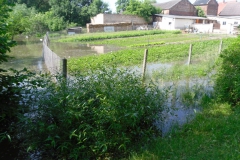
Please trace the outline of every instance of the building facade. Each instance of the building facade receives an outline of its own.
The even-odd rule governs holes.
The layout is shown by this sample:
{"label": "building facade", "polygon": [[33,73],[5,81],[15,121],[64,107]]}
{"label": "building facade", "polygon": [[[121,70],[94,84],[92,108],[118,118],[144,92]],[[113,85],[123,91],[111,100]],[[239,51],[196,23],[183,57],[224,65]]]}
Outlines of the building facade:
{"label": "building facade", "polygon": [[164,3],[158,3],[152,4],[156,7],[158,7],[162,9],[162,14],[171,15],[189,16],[197,16],[197,11],[195,7],[194,7],[192,3],[191,3],[187,0],[174,0]]}
{"label": "building facade", "polygon": [[204,12],[206,16],[210,15],[213,16],[217,16],[218,12],[218,2],[215,0],[197,0],[192,4],[196,7],[200,7]]}

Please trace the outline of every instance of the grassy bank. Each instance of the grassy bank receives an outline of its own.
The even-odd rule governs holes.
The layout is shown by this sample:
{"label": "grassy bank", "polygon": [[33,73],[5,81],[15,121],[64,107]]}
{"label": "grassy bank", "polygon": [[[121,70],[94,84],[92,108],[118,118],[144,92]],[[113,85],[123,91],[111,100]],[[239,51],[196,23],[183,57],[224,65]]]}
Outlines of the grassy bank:
{"label": "grassy bank", "polygon": [[98,40],[109,39],[119,38],[134,37],[144,36],[148,35],[163,34],[179,34],[182,32],[178,31],[172,31],[154,30],[150,30],[146,31],[126,31],[118,32],[100,33],[93,33],[77,35],[73,36],[69,36],[64,38],[59,39],[58,42],[85,42]]}
{"label": "grassy bank", "polygon": [[143,150],[138,153],[133,154],[129,159],[134,160],[144,160],[175,159],[192,159],[196,160],[209,159],[240,159],[240,144],[239,146],[240,138],[240,133],[239,129],[240,121],[239,122],[240,114],[240,108],[235,108],[234,112],[231,107],[227,104],[220,104],[216,102],[205,103],[205,107],[201,113],[199,113],[193,122],[184,126],[180,131],[174,133],[174,131],[165,137],[156,139],[156,141],[149,145]]}

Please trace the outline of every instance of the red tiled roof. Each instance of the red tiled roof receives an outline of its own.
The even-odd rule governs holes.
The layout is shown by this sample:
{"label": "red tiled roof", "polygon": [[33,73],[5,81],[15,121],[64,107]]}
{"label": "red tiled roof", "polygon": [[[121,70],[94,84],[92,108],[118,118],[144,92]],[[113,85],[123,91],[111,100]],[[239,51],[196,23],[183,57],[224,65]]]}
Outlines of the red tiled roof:
{"label": "red tiled roof", "polygon": [[222,2],[218,3],[218,16],[219,14],[222,10],[223,10],[227,3],[228,2]]}
{"label": "red tiled roof", "polygon": [[240,16],[240,2],[228,2],[230,3],[226,3],[225,7],[219,12],[219,15],[222,16]]}

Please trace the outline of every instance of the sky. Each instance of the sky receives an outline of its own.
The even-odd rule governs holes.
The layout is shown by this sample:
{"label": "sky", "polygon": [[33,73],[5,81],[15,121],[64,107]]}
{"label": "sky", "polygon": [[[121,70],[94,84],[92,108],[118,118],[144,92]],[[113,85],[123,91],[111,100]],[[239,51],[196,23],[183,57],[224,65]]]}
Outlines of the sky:
{"label": "sky", "polygon": [[[109,7],[113,12],[114,14],[116,11],[115,2],[118,0],[102,0],[102,1],[107,3],[109,6]],[[171,0],[157,0],[158,3],[161,3],[166,2]],[[196,1],[194,0],[188,0],[192,3]],[[218,0],[216,1],[222,2],[222,0]]]}

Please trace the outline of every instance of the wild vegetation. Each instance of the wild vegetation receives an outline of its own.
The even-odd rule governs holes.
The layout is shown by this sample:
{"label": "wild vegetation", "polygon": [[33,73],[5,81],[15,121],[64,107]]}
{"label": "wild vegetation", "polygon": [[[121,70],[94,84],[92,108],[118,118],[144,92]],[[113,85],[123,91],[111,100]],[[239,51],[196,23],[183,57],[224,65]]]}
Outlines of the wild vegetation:
{"label": "wild vegetation", "polygon": [[[0,142],[1,150],[0,159],[107,159],[202,159],[206,158],[213,159],[239,159],[239,94],[238,79],[239,75],[238,68],[239,38],[223,39],[223,51],[220,55],[220,60],[217,60],[220,40],[214,39],[209,35],[202,37],[198,35],[192,37],[191,40],[193,45],[192,64],[188,66],[184,65],[188,56],[190,42],[184,34],[182,43],[174,43],[174,36],[180,42],[180,34],[167,34],[148,35],[136,38],[126,38],[117,35],[122,38],[101,40],[105,44],[114,44],[121,43],[130,48],[99,56],[88,56],[70,60],[70,68],[75,79],[65,79],[59,75],[37,74],[29,72],[25,69],[21,71],[14,71],[10,74],[1,72],[0,89],[1,108],[0,117]],[[198,113],[195,119],[181,128],[177,126],[168,134],[161,134],[162,130],[156,124],[156,120],[161,112],[176,108],[168,108],[169,104],[174,107],[179,101],[182,108],[186,106]],[[1,42],[0,55],[0,63],[6,61],[8,57],[6,54],[15,43],[11,39],[12,33],[8,29],[12,26],[7,24],[8,13],[12,7],[4,0],[0,0],[0,28],[0,38]],[[149,53],[148,62],[167,63],[176,63],[172,69],[155,71],[150,79],[143,81],[139,74],[125,68],[126,66],[141,65],[143,56],[143,51],[148,45]],[[193,76],[199,77],[208,75],[213,72],[215,85],[213,90],[200,85],[174,86],[175,80],[190,80]],[[173,82],[165,88],[157,86],[161,79]],[[28,10],[18,14],[24,15],[34,11],[19,5],[20,10]],[[43,5],[41,11],[51,6]],[[32,3],[28,0],[28,5],[37,5]],[[17,157],[8,157],[14,153]],[[12,12],[13,17],[19,15]],[[211,82],[207,87],[213,87]],[[152,33],[148,31],[143,34]],[[22,30],[18,32],[26,32]]]}

